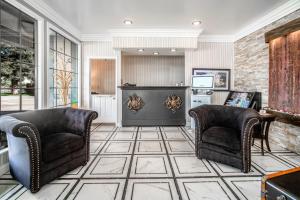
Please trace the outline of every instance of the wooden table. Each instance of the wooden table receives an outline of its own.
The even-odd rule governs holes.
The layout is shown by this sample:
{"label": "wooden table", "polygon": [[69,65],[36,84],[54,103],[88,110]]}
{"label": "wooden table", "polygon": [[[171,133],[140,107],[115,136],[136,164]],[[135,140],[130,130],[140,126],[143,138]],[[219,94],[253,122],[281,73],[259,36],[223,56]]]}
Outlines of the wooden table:
{"label": "wooden table", "polygon": [[262,114],[263,113],[259,113],[260,116],[262,121],[261,123],[260,134],[257,134],[256,137],[253,137],[252,145],[253,143],[254,145],[254,138],[257,138],[261,139],[261,152],[263,156],[264,154],[264,149],[263,140],[264,142],[264,139],[266,144],[268,151],[272,152],[271,151],[269,144],[268,135],[269,133],[269,129],[271,122],[275,121],[275,117],[276,118],[274,115],[266,113]]}

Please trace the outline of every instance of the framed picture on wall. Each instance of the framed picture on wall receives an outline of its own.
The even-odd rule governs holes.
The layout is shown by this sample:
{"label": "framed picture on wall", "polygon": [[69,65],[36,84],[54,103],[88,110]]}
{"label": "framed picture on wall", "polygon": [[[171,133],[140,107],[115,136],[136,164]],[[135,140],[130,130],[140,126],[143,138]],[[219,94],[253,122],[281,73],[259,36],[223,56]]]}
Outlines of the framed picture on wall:
{"label": "framed picture on wall", "polygon": [[197,75],[197,76],[201,75],[206,76],[214,76],[214,90],[219,91],[229,91],[230,89],[230,78],[231,80],[230,73],[230,69],[223,69],[205,68],[193,68],[192,71],[192,75]]}

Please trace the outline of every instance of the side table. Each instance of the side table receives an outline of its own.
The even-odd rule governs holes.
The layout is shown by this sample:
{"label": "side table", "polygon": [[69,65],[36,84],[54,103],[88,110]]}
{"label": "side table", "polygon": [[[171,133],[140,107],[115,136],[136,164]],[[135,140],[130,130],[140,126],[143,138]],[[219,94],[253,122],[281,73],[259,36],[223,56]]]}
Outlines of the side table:
{"label": "side table", "polygon": [[275,117],[276,118],[274,115],[267,113],[259,113],[260,116],[262,121],[261,122],[260,127],[258,127],[259,134],[254,134],[252,140],[252,146],[254,143],[254,138],[259,138],[261,141],[261,152],[263,156],[264,154],[264,148],[263,141],[265,140],[266,145],[268,150],[268,151],[272,152],[271,151],[269,144],[268,135],[269,133],[269,129],[271,122],[275,121]]}

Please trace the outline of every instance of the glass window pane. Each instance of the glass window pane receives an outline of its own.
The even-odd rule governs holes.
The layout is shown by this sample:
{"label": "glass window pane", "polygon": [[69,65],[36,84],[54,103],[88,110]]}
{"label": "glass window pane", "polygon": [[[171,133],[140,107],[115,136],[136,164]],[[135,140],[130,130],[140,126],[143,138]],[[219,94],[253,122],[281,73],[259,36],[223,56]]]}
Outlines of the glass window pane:
{"label": "glass window pane", "polygon": [[77,74],[73,73],[78,71],[77,50],[77,45],[74,45],[71,41],[60,35],[56,33],[51,34],[56,35],[57,45],[57,50],[50,50],[49,72],[49,83],[50,95],[49,106],[58,107],[71,106],[72,104],[77,105],[78,99],[78,91],[72,92],[71,88],[76,87],[77,89],[78,81]]}
{"label": "glass window pane", "polygon": [[15,111],[20,110],[20,95],[13,94],[12,90],[10,89],[2,89],[1,92],[1,111]]}
{"label": "glass window pane", "polygon": [[56,69],[56,52],[51,49],[49,51],[49,68],[52,69]]}
{"label": "glass window pane", "polygon": [[70,55],[74,58],[78,58],[77,51],[78,47],[77,49],[77,43],[76,45],[73,41],[72,43],[72,48],[71,46],[72,50],[72,55]]}
{"label": "glass window pane", "polygon": [[11,46],[12,45],[16,46],[20,46],[20,36],[18,32],[16,32],[6,29],[1,29],[1,43],[3,43]]}
{"label": "glass window pane", "polygon": [[64,53],[64,37],[59,34],[57,34],[57,51],[62,52],[60,53]]}
{"label": "glass window pane", "polygon": [[57,71],[53,69],[49,69],[48,79],[48,83],[50,88],[54,88],[55,86],[55,80],[54,71]]}
{"label": "glass window pane", "polygon": [[72,72],[71,59],[71,57],[67,56],[65,56],[65,69],[64,70],[71,72]]}
{"label": "glass window pane", "polygon": [[32,43],[34,40],[34,21],[32,21],[29,17],[25,15],[21,15],[21,33],[22,35],[28,37],[26,38],[31,39]]}
{"label": "glass window pane", "polygon": [[35,78],[35,69],[33,65],[23,64],[22,65],[22,74],[21,87],[24,88],[24,87],[27,88],[34,88]]}
{"label": "glass window pane", "polygon": [[67,39],[65,39],[65,54],[69,56],[71,56],[71,41]]}
{"label": "glass window pane", "polygon": [[32,49],[26,48],[28,49],[23,49],[21,52],[21,59],[22,61],[20,62],[24,63],[33,64],[35,63],[35,59],[34,54],[35,56],[34,49]]}
{"label": "glass window pane", "polygon": [[34,110],[35,106],[35,101],[34,97],[35,93],[35,89],[33,88],[25,88],[27,89],[22,89],[22,110]]}
{"label": "glass window pane", "polygon": [[72,88],[71,91],[71,101],[72,107],[76,107],[74,108],[78,107],[78,88],[76,87],[77,88]]}
{"label": "glass window pane", "polygon": [[71,62],[72,68],[72,72],[77,73],[78,73],[78,69],[77,60],[78,59],[72,58]]}
{"label": "glass window pane", "polygon": [[19,88],[20,76],[20,64],[16,62],[2,62],[1,65],[1,73],[0,71],[1,77],[1,88]]}
{"label": "glass window pane", "polygon": [[54,88],[50,88],[49,104],[50,107],[56,107],[57,106],[56,101],[57,97],[56,93],[56,89]]}
{"label": "glass window pane", "polygon": [[78,87],[78,74],[72,73],[72,82],[71,87]]}
{"label": "glass window pane", "polygon": [[50,45],[50,49],[56,50],[56,32],[54,32],[54,31],[50,29],[50,37],[49,35],[50,39],[49,38]]}
{"label": "glass window pane", "polygon": [[1,12],[1,25],[16,32],[19,32],[19,11],[16,9],[11,8],[11,7],[6,4],[2,4],[1,7],[2,7]]}
{"label": "glass window pane", "polygon": [[10,62],[14,62],[19,60],[20,59],[20,55],[21,51],[20,48],[10,45],[4,44],[3,44],[2,42],[1,47],[1,62],[9,61]]}
{"label": "glass window pane", "polygon": [[65,66],[64,55],[61,53],[57,53],[57,64],[56,69],[59,70],[65,70],[66,67]]}
{"label": "glass window pane", "polygon": [[[35,20],[24,14],[20,11],[7,3],[3,1],[0,1],[1,6],[0,15],[1,30],[0,37],[0,45],[1,64],[0,68],[1,94],[1,99],[0,106],[2,111],[9,110],[18,111],[23,107],[34,108],[34,100],[29,102],[28,98],[34,99],[35,82],[35,45],[34,47]],[[20,107],[20,99],[25,105]],[[22,94],[27,97],[23,99],[20,98]]]}

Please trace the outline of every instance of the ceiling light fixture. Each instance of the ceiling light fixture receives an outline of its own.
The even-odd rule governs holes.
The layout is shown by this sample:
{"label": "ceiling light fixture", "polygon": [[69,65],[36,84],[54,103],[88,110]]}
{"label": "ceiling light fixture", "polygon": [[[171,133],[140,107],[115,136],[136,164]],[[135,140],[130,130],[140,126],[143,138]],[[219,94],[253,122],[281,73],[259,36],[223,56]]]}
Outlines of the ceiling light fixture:
{"label": "ceiling light fixture", "polygon": [[201,21],[194,21],[193,20],[192,25],[197,26],[201,24]]}
{"label": "ceiling light fixture", "polygon": [[176,49],[173,48],[172,50],[171,48],[171,52],[176,52]]}
{"label": "ceiling light fixture", "polygon": [[133,22],[130,20],[125,20],[122,22],[126,25],[131,25]]}
{"label": "ceiling light fixture", "polygon": [[138,49],[138,52],[143,52],[145,50],[143,49]]}
{"label": "ceiling light fixture", "polygon": [[159,55],[159,52],[155,51],[157,52],[153,52],[153,55]]}

